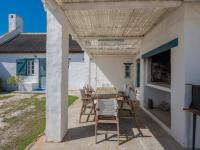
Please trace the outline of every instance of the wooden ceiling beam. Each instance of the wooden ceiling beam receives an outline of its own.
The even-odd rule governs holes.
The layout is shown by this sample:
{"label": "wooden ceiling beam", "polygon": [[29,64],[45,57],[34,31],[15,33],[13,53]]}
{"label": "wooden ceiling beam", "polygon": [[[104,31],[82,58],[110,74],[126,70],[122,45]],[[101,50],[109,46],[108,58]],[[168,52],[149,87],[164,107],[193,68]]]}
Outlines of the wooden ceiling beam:
{"label": "wooden ceiling beam", "polygon": [[113,36],[81,36],[80,39],[85,40],[100,40],[98,39],[112,40],[112,39],[115,40],[113,39],[120,40],[118,39],[131,40],[142,40],[143,38],[143,36],[115,36],[117,37]]}

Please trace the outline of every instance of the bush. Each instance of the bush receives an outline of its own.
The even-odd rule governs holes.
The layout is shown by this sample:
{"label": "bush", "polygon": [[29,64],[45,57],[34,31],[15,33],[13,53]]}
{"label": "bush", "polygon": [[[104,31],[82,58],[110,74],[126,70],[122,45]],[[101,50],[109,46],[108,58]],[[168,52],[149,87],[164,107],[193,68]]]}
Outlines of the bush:
{"label": "bush", "polygon": [[9,78],[8,76],[7,83],[7,84],[13,87],[19,86],[23,81],[24,79],[24,77],[20,76],[10,76]]}
{"label": "bush", "polygon": [[16,86],[17,84],[15,77],[16,76],[9,76],[7,80],[7,84],[11,85],[12,86]]}
{"label": "bush", "polygon": [[0,92],[3,91],[3,81],[1,77],[0,78]]}

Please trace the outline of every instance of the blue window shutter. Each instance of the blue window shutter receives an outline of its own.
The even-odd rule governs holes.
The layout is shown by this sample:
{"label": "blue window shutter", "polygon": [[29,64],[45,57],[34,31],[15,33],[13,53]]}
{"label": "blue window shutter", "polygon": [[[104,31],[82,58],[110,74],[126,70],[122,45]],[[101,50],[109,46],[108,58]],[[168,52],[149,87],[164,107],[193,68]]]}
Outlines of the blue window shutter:
{"label": "blue window shutter", "polygon": [[16,62],[16,73],[17,75],[26,76],[27,74],[27,66],[26,59],[18,59]]}

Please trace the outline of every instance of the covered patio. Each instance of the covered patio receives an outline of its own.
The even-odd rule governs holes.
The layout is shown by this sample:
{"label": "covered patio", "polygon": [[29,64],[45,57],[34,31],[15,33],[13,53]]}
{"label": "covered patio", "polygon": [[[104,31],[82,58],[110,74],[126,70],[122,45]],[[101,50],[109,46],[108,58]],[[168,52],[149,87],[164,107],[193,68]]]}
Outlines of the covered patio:
{"label": "covered patio", "polygon": [[[50,148],[56,146],[63,148],[68,147],[76,148],[99,149],[103,148],[108,149],[116,149],[117,145],[111,142],[107,141],[97,144],[93,143],[94,128],[92,123],[81,124],[77,123],[80,106],[78,102],[68,111],[68,107],[65,103],[65,99],[68,94],[68,89],[67,85],[68,81],[68,62],[67,62],[69,46],[69,33],[76,40],[85,51],[87,55],[84,61],[88,62],[88,68],[84,71],[88,72],[88,77],[85,82],[90,85],[96,88],[100,86],[109,85],[114,86],[118,91],[124,84],[130,84],[138,89],[137,99],[141,102],[141,107],[144,110],[166,130],[164,131],[141,110],[138,113],[142,121],[140,125],[143,135],[139,134],[134,123],[128,123],[125,121],[119,124],[126,130],[130,128],[132,136],[120,146],[125,149],[134,147],[138,149],[182,149],[168,134],[169,134],[184,147],[190,147],[191,143],[187,135],[191,132],[188,131],[190,116],[184,112],[182,112],[182,108],[188,105],[185,87],[185,82],[195,79],[195,83],[200,80],[194,77],[186,79],[184,75],[187,71],[187,65],[183,65],[187,51],[182,52],[182,48],[186,50],[190,43],[184,40],[195,35],[194,39],[198,39],[199,35],[188,29],[197,29],[199,15],[198,6],[191,0],[154,0],[150,1],[136,0],[119,1],[108,0],[43,0],[44,5],[47,12],[47,82],[46,89],[47,93],[45,142],[64,142],[60,144],[43,143],[42,146]],[[172,59],[172,71],[172,75],[166,75],[171,78],[166,80],[171,84],[168,86],[154,85],[146,81],[152,78],[149,76],[149,63],[153,56],[164,51],[170,51],[167,57]],[[170,105],[171,115],[169,126],[167,126],[158,119],[147,110],[147,101],[151,98],[158,99],[159,104],[163,98]],[[132,70],[134,75],[130,78],[130,73],[126,71],[127,65],[134,66]],[[193,50],[195,59],[196,47],[199,46],[194,46]],[[189,25],[191,22],[195,24],[195,28]],[[194,69],[187,72],[193,72],[199,69]],[[125,66],[125,74],[121,71]],[[100,78],[96,78],[98,74],[102,74]],[[195,11],[195,16],[193,17],[192,11]],[[141,66],[137,63],[141,61]],[[183,127],[179,127],[180,122]],[[96,67],[100,70],[98,73]],[[188,34],[185,33],[187,28]],[[187,62],[189,65],[189,58]]]}
{"label": "covered patio", "polygon": [[[163,149],[170,150],[182,150],[181,146],[170,136],[155,122],[143,111],[140,109],[138,112],[138,117],[140,125],[141,133],[137,128],[134,122],[130,119],[125,119],[120,120],[121,131],[121,135],[120,137],[122,145],[118,146],[117,141],[117,137],[108,134],[108,138],[106,141],[104,135],[99,136],[98,144],[95,144],[94,131],[94,122],[79,123],[79,114],[81,105],[81,101],[79,98],[73,105],[68,108],[68,113],[70,120],[68,126],[68,131],[64,138],[62,143],[45,142],[45,136],[40,137],[36,143],[32,146],[31,150],[56,150],[54,149],[63,150],[69,149],[78,150],[83,150],[106,149],[113,150],[124,149],[147,150],[165,150]],[[80,92],[70,92],[70,94],[76,95],[80,97]],[[86,121],[86,117],[82,118],[83,122]],[[93,116],[91,116],[89,121],[93,120]]]}

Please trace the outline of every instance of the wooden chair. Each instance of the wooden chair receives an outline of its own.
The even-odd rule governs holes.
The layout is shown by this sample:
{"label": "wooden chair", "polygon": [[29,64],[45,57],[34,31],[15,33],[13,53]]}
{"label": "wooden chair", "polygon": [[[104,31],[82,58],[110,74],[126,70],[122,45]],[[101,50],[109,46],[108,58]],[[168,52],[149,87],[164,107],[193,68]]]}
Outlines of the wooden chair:
{"label": "wooden chair", "polygon": [[[126,94],[120,102],[121,103],[120,108],[121,111],[128,111],[129,113],[130,114],[125,116],[121,116],[119,117],[126,118],[130,118],[135,120],[136,126],[137,124],[137,109],[139,106],[139,102],[140,101],[136,100],[136,94],[134,90],[129,88],[130,89],[126,91]],[[131,89],[133,93],[134,92],[133,97],[132,99],[130,94],[131,92]]]}
{"label": "wooden chair", "polygon": [[126,86],[125,86],[122,91],[118,91],[117,96],[116,94],[116,99],[119,100],[128,100],[128,99],[130,96],[130,87]]}
{"label": "wooden chair", "polygon": [[[88,96],[85,91],[85,89],[80,89],[81,95],[82,105],[80,115],[79,122],[80,124],[82,115],[86,115],[88,116],[87,118],[87,122],[89,119],[90,115],[95,115],[95,105],[94,98],[92,96]],[[88,109],[90,109],[89,113],[86,113],[87,108]]]}
{"label": "wooden chair", "polygon": [[[109,133],[113,133],[118,135],[118,145],[119,143],[119,121],[118,108],[118,104],[116,99],[99,99],[96,106],[95,129],[95,143],[97,143],[97,135],[100,133],[105,133],[105,138],[107,138],[107,134]],[[117,131],[106,131],[98,132],[98,125],[100,124],[116,124]]]}
{"label": "wooden chair", "polygon": [[87,85],[86,87],[87,87],[89,93],[94,93],[95,91],[91,85]]}

